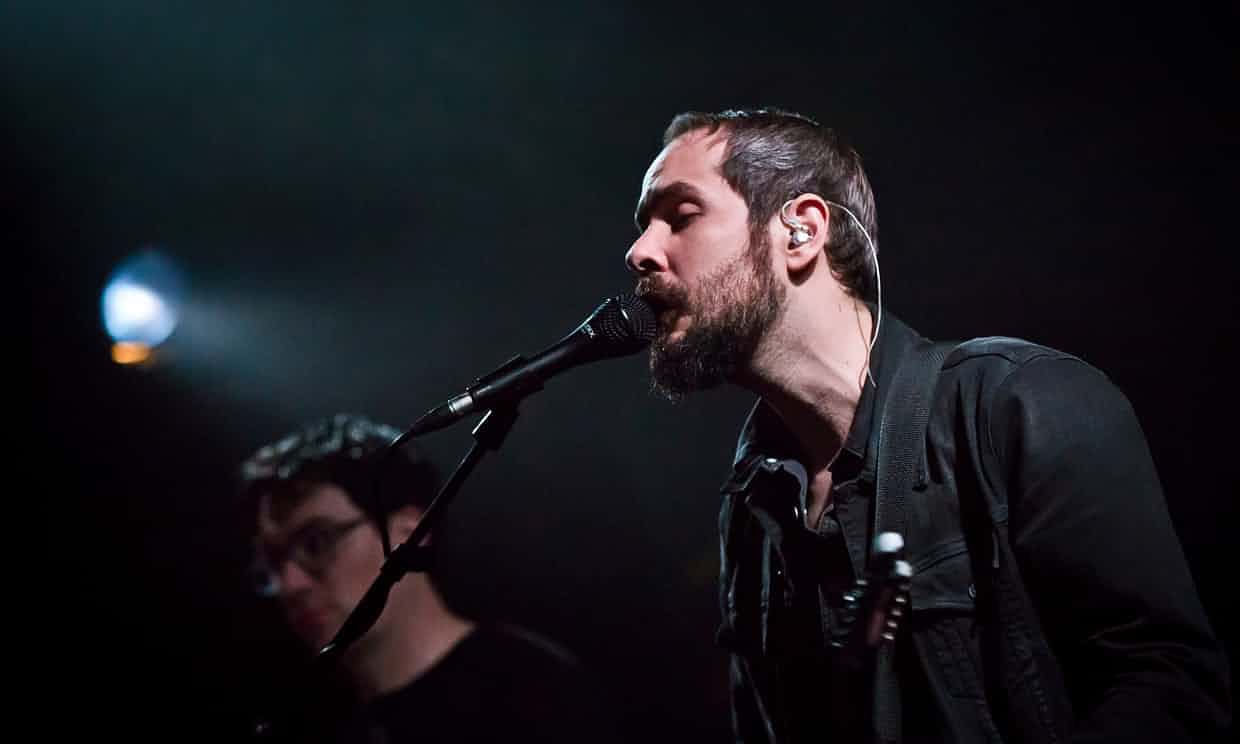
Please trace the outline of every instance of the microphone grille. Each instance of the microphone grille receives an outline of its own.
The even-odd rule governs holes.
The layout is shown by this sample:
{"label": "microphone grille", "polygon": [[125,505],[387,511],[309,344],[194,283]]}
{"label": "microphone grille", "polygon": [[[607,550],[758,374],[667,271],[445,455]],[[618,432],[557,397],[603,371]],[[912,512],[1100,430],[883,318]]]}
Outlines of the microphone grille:
{"label": "microphone grille", "polygon": [[626,347],[631,351],[637,351],[651,342],[657,333],[657,319],[653,310],[647,302],[632,293],[614,296],[601,305],[592,319],[592,326],[607,342]]}

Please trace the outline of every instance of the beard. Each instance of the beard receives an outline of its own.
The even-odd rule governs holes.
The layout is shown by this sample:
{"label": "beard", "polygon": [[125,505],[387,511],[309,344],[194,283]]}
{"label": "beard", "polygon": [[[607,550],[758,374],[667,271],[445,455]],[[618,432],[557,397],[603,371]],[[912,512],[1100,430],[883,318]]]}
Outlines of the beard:
{"label": "beard", "polygon": [[691,392],[707,390],[735,379],[739,371],[749,363],[760,343],[781,315],[787,289],[777,281],[769,262],[769,243],[764,233],[752,237],[747,249],[700,279],[692,291],[682,286],[672,286],[659,275],[648,276],[639,282],[637,293],[662,308],[692,315],[692,323],[676,341],[671,340],[671,327],[663,328],[651,344],[650,365],[653,392],[676,402]]}

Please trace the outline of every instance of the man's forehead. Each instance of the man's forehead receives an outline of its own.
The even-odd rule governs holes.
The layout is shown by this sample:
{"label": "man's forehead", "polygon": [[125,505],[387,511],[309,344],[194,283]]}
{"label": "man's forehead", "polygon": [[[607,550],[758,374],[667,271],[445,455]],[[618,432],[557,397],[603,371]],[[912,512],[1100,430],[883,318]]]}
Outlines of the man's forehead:
{"label": "man's forehead", "polygon": [[361,512],[341,488],[331,483],[311,484],[305,489],[280,489],[263,492],[259,495],[258,510],[258,531],[261,536],[275,537],[283,533],[296,532],[301,526],[317,519],[339,520],[352,518]]}
{"label": "man's forehead", "polygon": [[727,142],[726,135],[722,129],[711,133],[703,128],[682,134],[667,145],[652,162],[643,180],[642,194],[646,195],[662,183],[682,181],[704,185],[715,178],[722,178],[720,168],[724,158]]}

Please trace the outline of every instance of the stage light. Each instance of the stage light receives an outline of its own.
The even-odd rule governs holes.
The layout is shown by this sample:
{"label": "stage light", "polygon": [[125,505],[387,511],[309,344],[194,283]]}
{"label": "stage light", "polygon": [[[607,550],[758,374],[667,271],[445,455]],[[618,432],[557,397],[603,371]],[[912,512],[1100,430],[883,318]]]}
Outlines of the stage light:
{"label": "stage light", "polygon": [[147,361],[153,349],[166,341],[175,329],[179,318],[182,289],[180,273],[172,261],[155,249],[147,249],[121,263],[110,277],[102,296],[102,311],[104,327],[114,342],[112,358],[119,363],[132,364]]}

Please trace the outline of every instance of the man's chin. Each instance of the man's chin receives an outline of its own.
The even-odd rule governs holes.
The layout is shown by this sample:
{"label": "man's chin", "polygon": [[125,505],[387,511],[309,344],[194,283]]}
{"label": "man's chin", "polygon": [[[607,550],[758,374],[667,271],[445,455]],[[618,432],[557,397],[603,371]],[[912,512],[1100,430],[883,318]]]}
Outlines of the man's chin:
{"label": "man's chin", "polygon": [[335,637],[335,629],[339,623],[334,623],[327,615],[322,613],[317,615],[306,615],[294,618],[292,624],[294,632],[300,639],[312,652],[316,652],[329,642]]}
{"label": "man's chin", "polygon": [[727,381],[719,374],[705,374],[698,360],[692,358],[687,351],[664,345],[652,352],[650,360],[651,388],[654,393],[672,402],[678,402],[692,393],[704,391],[718,387]]}

